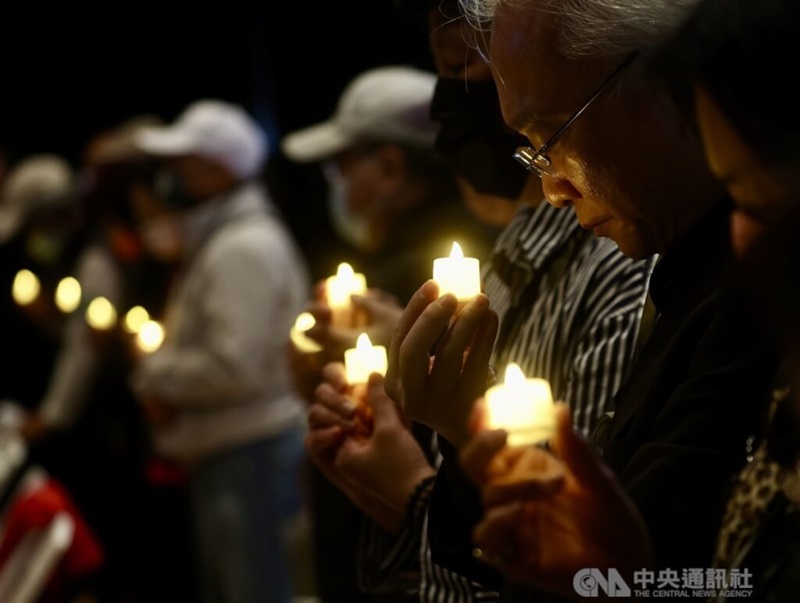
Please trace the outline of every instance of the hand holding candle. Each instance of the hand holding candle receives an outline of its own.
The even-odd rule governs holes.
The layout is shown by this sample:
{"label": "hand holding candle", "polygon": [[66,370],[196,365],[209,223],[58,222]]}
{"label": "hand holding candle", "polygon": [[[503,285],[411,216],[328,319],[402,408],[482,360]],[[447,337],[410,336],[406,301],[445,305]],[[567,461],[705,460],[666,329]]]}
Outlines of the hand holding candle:
{"label": "hand holding candle", "polygon": [[440,296],[451,293],[460,301],[466,301],[481,293],[480,267],[478,258],[464,257],[463,252],[458,243],[454,241],[450,256],[446,258],[438,258],[433,261],[433,278],[438,284]]}
{"label": "hand holding candle", "polygon": [[[356,348],[346,350],[344,356],[346,378],[351,388],[364,389],[372,372],[384,375],[387,369],[388,359],[385,346],[373,346],[367,334],[362,332],[357,341]],[[355,426],[351,435],[368,437],[371,433],[372,429],[371,408],[361,400],[362,396],[358,395],[354,418]]]}
{"label": "hand holding candle", "polygon": [[504,429],[509,432],[508,441],[509,446],[525,446],[546,441],[554,434],[556,425],[555,412],[550,385],[545,379],[526,378],[518,365],[511,363],[506,368],[504,382],[489,388],[485,395],[487,414],[487,424],[490,429]]}
{"label": "hand holding candle", "polygon": [[332,311],[332,323],[337,326],[348,327],[358,326],[352,305],[350,296],[354,294],[363,295],[367,292],[366,277],[361,273],[356,273],[348,263],[344,262],[339,264],[336,275],[327,278],[325,287],[326,299]]}

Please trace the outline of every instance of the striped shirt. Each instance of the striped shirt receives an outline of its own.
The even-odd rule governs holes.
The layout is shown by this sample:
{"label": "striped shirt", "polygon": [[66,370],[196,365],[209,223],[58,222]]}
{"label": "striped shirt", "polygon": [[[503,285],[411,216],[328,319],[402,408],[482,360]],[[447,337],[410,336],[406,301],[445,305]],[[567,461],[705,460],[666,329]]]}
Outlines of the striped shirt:
{"label": "striped shirt", "polygon": [[[543,377],[550,382],[555,399],[567,402],[571,408],[575,427],[587,435],[601,416],[610,410],[614,395],[626,377],[636,351],[636,342],[654,259],[635,261],[623,256],[613,241],[598,238],[580,228],[572,211],[557,209],[546,203],[522,209],[498,238],[491,259],[483,265],[484,290],[501,323],[491,362],[499,378],[509,362],[518,364],[527,377]],[[409,546],[413,540],[419,548],[420,581],[417,600],[423,603],[465,603],[497,601],[499,595],[432,563],[425,520],[421,534],[417,538],[401,537]],[[396,559],[404,556],[395,551]]]}

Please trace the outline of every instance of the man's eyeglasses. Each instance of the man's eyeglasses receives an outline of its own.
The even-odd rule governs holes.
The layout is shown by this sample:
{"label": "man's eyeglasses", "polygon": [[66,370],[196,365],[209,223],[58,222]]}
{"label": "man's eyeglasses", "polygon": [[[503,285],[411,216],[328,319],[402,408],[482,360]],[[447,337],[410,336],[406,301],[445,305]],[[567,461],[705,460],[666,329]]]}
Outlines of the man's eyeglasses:
{"label": "man's eyeglasses", "polygon": [[517,147],[512,157],[529,171],[535,171],[540,177],[544,174],[552,176],[551,162],[547,152],[555,143],[558,139],[585,110],[607,89],[614,80],[636,57],[639,53],[633,53],[622,62],[601,84],[598,88],[588,99],[545,143],[537,152],[530,146]]}

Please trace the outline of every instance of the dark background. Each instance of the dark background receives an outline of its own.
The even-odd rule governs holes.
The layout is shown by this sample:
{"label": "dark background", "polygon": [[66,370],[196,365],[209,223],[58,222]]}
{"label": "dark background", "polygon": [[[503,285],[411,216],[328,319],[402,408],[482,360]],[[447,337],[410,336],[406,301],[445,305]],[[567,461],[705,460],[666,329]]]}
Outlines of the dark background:
{"label": "dark background", "polygon": [[231,3],[189,3],[184,9],[97,3],[93,9],[55,8],[31,4],[16,7],[4,16],[0,32],[0,140],[12,163],[30,153],[55,152],[78,165],[83,147],[95,133],[140,113],[151,113],[170,121],[190,102],[207,96],[241,103],[256,116],[268,132],[273,149],[265,174],[273,195],[309,256],[314,258],[329,238],[323,201],[324,187],[316,166],[294,165],[283,157],[278,148],[282,134],[328,118],[348,81],[366,68],[387,64],[409,64],[432,69],[425,31],[398,13],[392,0],[362,0],[341,2],[303,1],[276,2],[268,0],[247,8]]}

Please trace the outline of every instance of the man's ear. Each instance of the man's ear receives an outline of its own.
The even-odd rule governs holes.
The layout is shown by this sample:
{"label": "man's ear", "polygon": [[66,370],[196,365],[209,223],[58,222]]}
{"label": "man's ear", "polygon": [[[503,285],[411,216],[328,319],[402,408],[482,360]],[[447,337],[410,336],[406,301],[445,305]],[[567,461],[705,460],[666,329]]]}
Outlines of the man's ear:
{"label": "man's ear", "polygon": [[387,144],[380,147],[377,152],[379,161],[381,176],[390,182],[396,183],[403,182],[407,177],[408,167],[406,151],[396,144]]}

